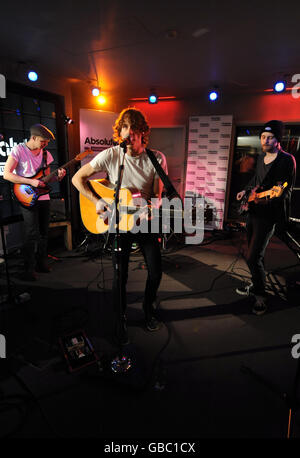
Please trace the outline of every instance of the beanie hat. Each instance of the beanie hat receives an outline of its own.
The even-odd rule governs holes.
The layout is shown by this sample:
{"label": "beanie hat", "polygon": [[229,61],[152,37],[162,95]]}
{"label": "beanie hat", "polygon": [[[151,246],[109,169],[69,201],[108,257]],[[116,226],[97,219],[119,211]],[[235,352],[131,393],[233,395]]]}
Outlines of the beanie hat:
{"label": "beanie hat", "polygon": [[271,120],[264,125],[260,132],[260,135],[259,135],[261,138],[262,133],[267,132],[272,133],[280,144],[282,138],[284,129],[284,125],[281,121],[277,120]]}
{"label": "beanie hat", "polygon": [[31,136],[39,136],[45,139],[50,140],[55,140],[55,136],[54,135],[48,128],[41,124],[36,124],[30,127],[30,132]]}

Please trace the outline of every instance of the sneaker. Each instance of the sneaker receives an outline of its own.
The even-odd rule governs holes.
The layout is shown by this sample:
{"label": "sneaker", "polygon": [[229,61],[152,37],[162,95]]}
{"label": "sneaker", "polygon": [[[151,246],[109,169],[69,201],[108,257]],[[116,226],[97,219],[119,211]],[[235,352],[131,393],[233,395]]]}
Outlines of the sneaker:
{"label": "sneaker", "polygon": [[266,301],[264,296],[257,296],[259,295],[255,296],[256,300],[252,310],[253,313],[257,315],[261,315],[265,313],[267,309]]}
{"label": "sneaker", "polygon": [[162,323],[157,320],[154,316],[146,318],[146,320],[145,325],[147,330],[151,332],[156,331],[160,329],[162,325]]}
{"label": "sneaker", "polygon": [[253,284],[251,281],[250,283],[242,285],[241,287],[236,288],[236,293],[243,296],[248,296],[253,293]]}

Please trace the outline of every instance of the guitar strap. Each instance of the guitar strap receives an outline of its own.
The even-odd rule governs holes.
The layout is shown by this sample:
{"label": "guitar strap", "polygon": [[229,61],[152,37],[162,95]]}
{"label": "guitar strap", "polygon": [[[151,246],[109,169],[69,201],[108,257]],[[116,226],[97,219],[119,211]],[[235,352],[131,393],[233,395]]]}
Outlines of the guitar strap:
{"label": "guitar strap", "polygon": [[146,148],[146,152],[153,165],[164,185],[166,190],[166,196],[170,199],[174,197],[177,197],[181,199],[180,195],[178,193],[171,182],[167,175],[159,163],[152,150]]}
{"label": "guitar strap", "polygon": [[43,150],[43,156],[42,165],[41,169],[42,168],[46,169],[47,167],[47,151]]}
{"label": "guitar strap", "polygon": [[44,171],[47,167],[48,166],[47,163],[47,151],[43,150],[42,159],[40,166],[37,170],[36,169],[35,176],[39,171],[43,170],[43,174],[44,176]]}

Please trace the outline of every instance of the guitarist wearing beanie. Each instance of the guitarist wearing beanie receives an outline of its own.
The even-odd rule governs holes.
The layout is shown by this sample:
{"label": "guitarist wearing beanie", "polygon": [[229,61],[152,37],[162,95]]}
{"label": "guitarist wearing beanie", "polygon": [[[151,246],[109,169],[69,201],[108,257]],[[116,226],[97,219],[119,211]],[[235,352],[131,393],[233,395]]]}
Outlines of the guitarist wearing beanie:
{"label": "guitarist wearing beanie", "polygon": [[248,211],[247,222],[247,233],[248,249],[246,260],[252,279],[251,283],[244,287],[237,288],[236,292],[241,295],[254,295],[255,301],[253,313],[260,315],[266,312],[266,299],[265,288],[266,274],[264,268],[264,257],[266,248],[273,234],[276,227],[281,231],[288,221],[291,196],[295,180],[296,170],[295,160],[293,156],[283,151],[280,144],[284,128],[283,122],[276,120],[271,120],[263,126],[260,135],[262,154],[258,157],[255,174],[245,189],[239,192],[236,197],[238,201],[246,198],[248,202],[246,206]]}
{"label": "guitarist wearing beanie", "polygon": [[[34,177],[40,170],[44,169],[44,175],[50,175],[50,164],[54,160],[50,152],[44,149],[51,140],[55,140],[53,133],[46,127],[40,124],[36,124],[30,127],[30,138],[28,142],[21,143],[14,147],[9,157],[6,162],[4,170],[4,179],[16,184],[21,184],[28,185],[38,190],[42,189],[46,185],[42,180]],[[50,197],[48,192],[40,194],[34,206],[29,206],[21,205],[21,209],[24,221],[24,242],[23,246],[24,268],[24,272],[22,279],[26,281],[35,281],[37,278],[35,271],[35,267],[38,272],[51,272],[47,264],[47,253],[48,231],[50,215]],[[62,180],[66,173],[66,169],[58,169],[57,174],[53,179],[58,181]],[[37,254],[34,253],[37,245]]]}

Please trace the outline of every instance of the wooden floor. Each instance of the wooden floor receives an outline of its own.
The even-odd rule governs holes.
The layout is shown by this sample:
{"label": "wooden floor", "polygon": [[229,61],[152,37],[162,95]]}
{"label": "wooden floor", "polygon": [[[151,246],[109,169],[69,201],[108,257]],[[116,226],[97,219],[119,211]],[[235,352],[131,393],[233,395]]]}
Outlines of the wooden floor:
{"label": "wooden floor", "polygon": [[[296,256],[275,237],[269,246],[266,255],[266,268],[268,272],[268,312],[259,318],[251,313],[253,299],[238,296],[234,290],[244,280],[250,279],[244,259],[245,239],[244,233],[233,233],[227,239],[208,237],[201,246],[183,246],[163,253],[163,276],[159,292],[158,314],[164,324],[158,332],[148,333],[144,327],[144,318],[141,306],[147,273],[140,252],[131,256],[128,285],[128,326],[130,342],[122,351],[132,359],[132,369],[125,375],[113,375],[109,364],[119,351],[114,342],[114,316],[111,301],[112,266],[110,256],[94,249],[66,251],[62,248],[52,252],[59,260],[51,259],[52,273],[40,274],[38,282],[26,283],[19,280],[20,259],[12,257],[9,262],[14,293],[29,292],[30,300],[17,305],[1,305],[1,323],[6,337],[10,369],[3,372],[0,387],[5,395],[24,395],[29,390],[33,396],[26,404],[27,418],[12,437],[37,437],[188,438],[285,438],[287,433],[288,409],[285,401],[267,385],[257,379],[256,374],[275,385],[280,393],[293,394],[298,361],[291,356],[291,338],[300,332],[299,285],[299,266]],[[84,329],[94,346],[102,364],[102,372],[93,366],[79,375],[68,373],[58,343],[58,337],[76,329]],[[16,426],[17,418],[7,413],[0,421],[1,430],[9,432]],[[297,411],[292,418],[291,437],[300,437],[300,420]],[[2,268],[2,291],[5,291],[5,276]]]}

